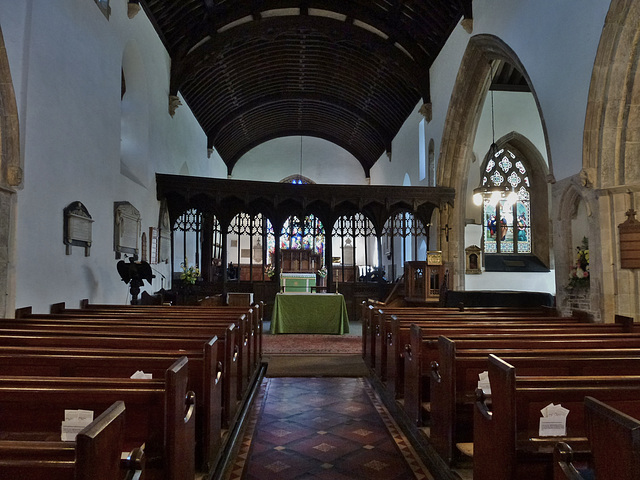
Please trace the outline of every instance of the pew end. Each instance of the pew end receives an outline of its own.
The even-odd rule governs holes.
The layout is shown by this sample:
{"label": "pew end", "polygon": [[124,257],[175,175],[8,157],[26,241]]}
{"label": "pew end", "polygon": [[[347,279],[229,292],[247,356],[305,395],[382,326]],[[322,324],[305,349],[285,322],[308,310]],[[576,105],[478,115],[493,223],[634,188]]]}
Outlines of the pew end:
{"label": "pew end", "polygon": [[[588,395],[584,401],[586,426],[593,456],[594,469],[598,480],[626,480],[637,479],[640,474],[640,420],[632,417],[606,403]],[[623,409],[629,406],[623,403]]]}
{"label": "pew end", "polygon": [[124,480],[143,480],[146,461],[143,448],[141,447],[137,447],[131,451],[123,453],[120,463],[120,470],[121,474],[120,477]]}
{"label": "pew end", "polygon": [[554,467],[553,476],[554,480],[587,480],[592,477],[585,478],[576,466],[577,457],[574,453],[570,445],[565,442],[558,442],[554,448],[553,457],[553,463]]}

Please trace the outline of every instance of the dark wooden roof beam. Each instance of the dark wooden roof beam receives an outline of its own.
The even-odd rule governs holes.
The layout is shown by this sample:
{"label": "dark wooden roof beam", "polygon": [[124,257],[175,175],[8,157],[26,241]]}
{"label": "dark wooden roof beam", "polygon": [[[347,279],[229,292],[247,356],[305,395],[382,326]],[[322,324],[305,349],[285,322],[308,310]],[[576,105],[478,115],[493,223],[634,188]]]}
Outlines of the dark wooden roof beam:
{"label": "dark wooden roof beam", "polygon": [[278,94],[261,98],[251,103],[244,105],[242,110],[230,112],[216,124],[211,126],[209,130],[213,135],[214,144],[217,137],[217,132],[220,132],[225,126],[235,121],[241,116],[249,114],[255,109],[269,109],[270,106],[281,102],[299,101],[303,103],[324,103],[330,105],[339,110],[343,110],[348,111],[364,121],[372,130],[376,132],[382,143],[393,137],[393,133],[386,127],[379,124],[376,119],[360,109],[356,106],[346,103],[334,98],[327,98],[315,95],[309,95],[303,96],[297,95]]}

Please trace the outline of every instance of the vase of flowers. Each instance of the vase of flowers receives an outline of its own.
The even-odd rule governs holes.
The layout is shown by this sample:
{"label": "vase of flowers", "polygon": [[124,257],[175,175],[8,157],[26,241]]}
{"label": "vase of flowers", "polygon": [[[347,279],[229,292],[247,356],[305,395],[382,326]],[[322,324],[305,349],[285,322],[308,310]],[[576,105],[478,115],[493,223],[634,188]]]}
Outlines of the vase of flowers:
{"label": "vase of flowers", "polygon": [[317,272],[318,277],[318,286],[324,287],[325,285],[325,279],[327,275],[327,270],[326,266],[323,265]]}
{"label": "vase of flowers", "polygon": [[272,279],[274,277],[275,273],[275,269],[273,265],[271,264],[267,264],[264,269],[265,275],[270,279]]}
{"label": "vase of flowers", "polygon": [[182,272],[180,278],[187,286],[194,285],[200,276],[200,272],[197,266],[194,265],[190,267],[186,261],[181,264]]}
{"label": "vase of flowers", "polygon": [[576,247],[576,251],[574,264],[571,266],[569,274],[569,281],[567,285],[567,290],[588,289],[590,284],[589,259],[589,254],[588,239],[584,237],[581,245]]}

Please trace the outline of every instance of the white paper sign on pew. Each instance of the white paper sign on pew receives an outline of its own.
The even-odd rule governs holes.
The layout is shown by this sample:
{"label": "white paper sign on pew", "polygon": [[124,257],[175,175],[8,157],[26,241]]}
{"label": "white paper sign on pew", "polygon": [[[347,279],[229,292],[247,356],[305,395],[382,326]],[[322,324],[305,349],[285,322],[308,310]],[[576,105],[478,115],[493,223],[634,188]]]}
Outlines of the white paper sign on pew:
{"label": "white paper sign on pew", "polygon": [[490,395],[491,393],[491,388],[488,373],[488,371],[483,371],[485,372],[482,372],[478,375],[479,379],[478,383],[477,388],[482,389],[485,395]]}
{"label": "white paper sign on pew", "polygon": [[559,404],[555,405],[552,402],[541,410],[542,417],[540,419],[539,432],[539,436],[566,436],[566,422],[569,410],[563,407]]}
{"label": "white paper sign on pew", "polygon": [[152,374],[150,373],[146,373],[140,370],[139,370],[132,374],[130,378],[133,379],[152,379]]}
{"label": "white paper sign on pew", "polygon": [[62,423],[61,428],[61,441],[75,441],[77,435],[81,430],[92,422],[93,422],[94,412],[92,411],[78,409],[80,410],[65,410],[65,419]]}

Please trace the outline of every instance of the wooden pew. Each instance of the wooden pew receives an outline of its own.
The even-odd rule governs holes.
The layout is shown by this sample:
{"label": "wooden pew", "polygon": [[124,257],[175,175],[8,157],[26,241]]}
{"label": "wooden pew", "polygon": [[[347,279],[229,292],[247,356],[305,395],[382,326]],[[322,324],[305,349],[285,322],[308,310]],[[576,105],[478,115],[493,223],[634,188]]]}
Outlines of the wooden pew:
{"label": "wooden pew", "polygon": [[79,432],[74,442],[13,440],[0,440],[0,478],[28,480],[118,480],[142,475],[144,466],[144,458],[142,450],[138,448],[127,454],[127,458],[123,461],[122,456],[125,428],[125,402],[117,401],[95,418],[93,422]]}
{"label": "wooden pew", "polygon": [[[476,407],[474,411],[474,431],[473,476],[474,480],[502,479],[507,480],[530,478],[545,480],[553,478],[552,449],[558,441],[570,442],[582,450],[588,449],[587,432],[584,420],[584,396],[593,396],[634,416],[640,414],[640,376],[521,376],[516,373],[516,368],[494,355],[489,355],[488,369],[492,392],[489,407],[487,398],[481,390],[477,390]],[[540,437],[538,433],[540,410],[550,403],[559,404],[570,410],[567,420],[567,435],[562,437]]]}
{"label": "wooden pew", "polygon": [[489,329],[498,328],[511,329],[520,328],[519,325],[523,325],[527,328],[550,329],[561,329],[567,327],[587,331],[591,329],[601,332],[608,330],[615,332],[622,331],[632,331],[632,318],[630,323],[621,323],[615,326],[609,324],[603,329],[604,324],[589,324],[581,322],[576,318],[570,317],[514,317],[499,317],[493,320],[482,317],[461,317],[455,321],[430,319],[425,319],[413,315],[407,316],[387,315],[382,311],[381,334],[375,338],[375,358],[373,371],[384,386],[390,398],[403,398],[404,388],[404,357],[405,347],[410,341],[410,329],[412,324],[420,325],[427,336],[431,331],[436,338],[444,331],[464,328],[475,329]]}
{"label": "wooden pew", "polygon": [[213,337],[205,341],[198,339],[176,339],[149,337],[138,337],[116,336],[121,334],[114,330],[113,336],[99,335],[80,336],[40,335],[36,330],[30,335],[0,335],[0,349],[31,348],[43,349],[62,348],[69,351],[96,350],[103,354],[116,355],[118,351],[126,354],[140,356],[171,355],[175,358],[176,354],[204,358],[204,368],[200,376],[194,369],[194,374],[189,377],[189,388],[203,392],[202,399],[196,395],[197,404],[203,413],[199,421],[199,444],[198,458],[207,465],[217,456],[220,444],[220,430],[229,426],[237,412],[238,402],[233,394],[237,389],[237,346],[235,346],[235,325],[229,325],[223,338],[227,339],[222,346],[218,344],[219,337]]}
{"label": "wooden pew", "polygon": [[[260,344],[261,334],[253,333],[255,325],[260,325],[261,333],[261,322],[257,324],[251,309],[227,309],[222,312],[207,312],[205,308],[192,307],[188,311],[181,307],[172,307],[154,306],[147,308],[130,307],[136,313],[129,313],[123,308],[111,311],[74,309],[64,309],[62,304],[55,304],[51,309],[59,313],[45,314],[32,314],[29,306],[16,311],[16,319],[25,320],[47,322],[43,327],[53,324],[66,326],[93,323],[97,326],[114,324],[139,326],[148,325],[163,327],[154,329],[168,331],[171,327],[188,332],[202,331],[204,327],[224,327],[230,323],[237,324],[238,349],[237,363],[240,374],[237,395],[241,398],[257,368],[258,361],[261,357]],[[2,321],[0,325],[14,325],[19,328],[21,324],[16,322]],[[134,332],[131,327],[125,331]]]}
{"label": "wooden pew", "polygon": [[[244,377],[246,371],[241,368],[247,364],[248,354],[241,340],[243,335],[233,321],[236,317],[211,322],[204,326],[199,323],[160,321],[151,319],[105,318],[91,318],[85,319],[79,316],[70,316],[47,314],[37,314],[33,315],[25,315],[17,319],[0,319],[0,332],[6,335],[38,334],[42,336],[54,335],[77,336],[100,336],[115,335],[136,338],[152,338],[190,341],[199,340],[203,342],[210,340],[214,335],[227,347],[219,349],[218,362],[222,362],[224,377],[223,394],[229,388],[229,401],[227,417],[231,417],[235,411],[234,405],[244,394],[247,383]],[[241,324],[245,316],[241,316],[237,318]],[[180,349],[180,344],[174,346]]]}
{"label": "wooden pew", "polygon": [[585,417],[590,450],[586,468],[584,458],[579,466],[574,459],[573,449],[565,442],[559,442],[554,451],[554,480],[584,479],[585,470],[590,473],[594,473],[597,480],[636,480],[640,474],[640,421],[636,418],[630,416],[593,397],[587,396],[584,401]]}
{"label": "wooden pew", "polygon": [[[429,308],[392,308],[372,310],[369,314],[369,327],[365,330],[369,333],[363,340],[363,350],[369,358],[365,358],[365,363],[375,370],[376,375],[381,376],[380,369],[385,369],[386,346],[394,341],[388,336],[397,334],[392,325],[392,319],[396,317],[398,324],[409,325],[414,322],[425,323],[433,322],[434,324],[445,323],[457,324],[472,321],[484,323],[523,321],[532,321],[536,319],[541,323],[552,324],[579,323],[587,323],[580,317],[564,317],[552,316],[547,313],[543,314],[538,309],[529,309],[519,310],[507,309],[503,310],[493,309],[492,313],[477,309],[470,312],[456,312],[448,314],[439,314],[437,309]],[[399,340],[394,343],[401,346],[405,345],[407,341]]]}
{"label": "wooden pew", "polygon": [[[26,327],[39,329],[41,333],[51,332],[52,323],[55,324],[56,332],[64,331],[68,334],[77,334],[73,327],[82,326],[82,335],[89,335],[120,331],[129,336],[137,336],[142,332],[147,337],[147,327],[151,327],[153,332],[148,335],[156,336],[158,330],[162,330],[162,334],[174,337],[191,336],[197,331],[212,325],[223,326],[229,321],[236,319],[235,315],[242,314],[240,318],[246,318],[247,307],[230,308],[224,307],[215,309],[196,307],[137,307],[111,308],[115,306],[94,307],[85,309],[66,309],[63,304],[52,305],[52,311],[63,312],[54,314],[32,314],[30,309],[22,309],[18,312],[19,320],[14,323],[4,322],[4,326]],[[241,381],[231,382],[227,374],[223,380],[223,390],[228,383],[230,390],[234,390],[233,385],[237,385],[237,398],[225,401],[223,411],[223,424],[228,427],[234,415],[238,399],[242,398],[248,385],[246,369],[242,371]],[[241,334],[246,343],[239,346],[242,353],[235,356],[236,364],[246,367],[252,363],[245,355],[248,351],[246,344],[247,338],[258,339],[262,336]],[[119,330],[113,330],[114,324]],[[254,346],[253,352],[259,352]],[[210,438],[220,438],[214,435]],[[211,331],[203,330],[206,334]],[[211,447],[208,452],[214,451]],[[259,324],[261,332],[261,320]]]}
{"label": "wooden pew", "polygon": [[593,469],[590,463],[591,458],[589,452],[573,452],[572,448],[564,441],[560,441],[555,446],[553,452],[553,475],[554,480],[596,480],[593,476]]}
{"label": "wooden pew", "polygon": [[[504,333],[498,336],[495,332],[473,334],[465,334],[458,336],[448,333],[448,337],[456,340],[458,348],[471,349],[536,349],[543,348],[541,344],[544,336],[545,348],[552,350],[564,349],[569,350],[591,348],[640,348],[640,333],[607,333],[607,347],[602,342],[602,333],[580,333],[572,332],[544,334],[534,329],[528,333],[524,331],[512,334]],[[410,334],[410,343],[405,347],[404,364],[404,408],[411,422],[417,425],[422,425],[423,409],[423,404],[428,402],[430,385],[430,366],[433,361],[439,362],[438,340],[431,335],[423,336],[421,327],[413,323]]]}
{"label": "wooden pew", "polygon": [[187,390],[188,360],[183,356],[167,370],[164,379],[144,380],[84,377],[70,378],[30,376],[26,377],[12,376],[0,377],[0,425],[6,440],[47,440],[60,438],[60,428],[65,409],[79,409],[102,411],[115,402],[124,401],[126,408],[124,435],[124,450],[130,450],[143,444],[146,459],[145,478],[152,479],[182,480],[195,477],[195,404],[194,393]]}
{"label": "wooden pew", "polygon": [[[121,305],[91,304],[86,298],[80,302],[80,308],[89,311],[117,311],[127,313],[134,313],[140,310],[151,312],[160,312],[163,314],[170,312],[177,311],[186,316],[199,315],[203,313],[217,312],[224,313],[222,312],[241,314],[247,312],[247,306],[145,306]],[[256,336],[256,354],[255,359],[256,367],[259,365],[262,352],[262,338],[263,324],[265,312],[265,305],[263,301],[252,303],[248,310],[253,323],[252,334]],[[52,313],[56,313],[55,310],[56,306],[52,305]]]}
{"label": "wooden pew", "polygon": [[82,300],[80,309],[73,309],[65,308],[64,303],[51,305],[51,313],[58,314],[78,315],[83,317],[94,316],[98,318],[140,318],[155,319],[165,321],[200,321],[207,319],[218,322],[228,317],[238,325],[242,340],[242,349],[248,349],[241,354],[248,359],[240,363],[245,379],[242,386],[244,390],[260,365],[262,356],[262,339],[264,312],[264,302],[258,302],[249,307],[243,306],[223,306],[213,307],[191,306],[160,306],[104,305],[92,304]]}
{"label": "wooden pew", "polygon": [[[473,317],[478,321],[493,321],[501,317],[520,318],[547,317],[545,321],[550,321],[552,317],[558,318],[555,309],[543,308],[529,308],[519,309],[507,307],[477,307],[464,309],[425,307],[385,307],[369,304],[364,309],[362,324],[363,336],[362,354],[366,365],[371,369],[375,368],[376,348],[376,338],[386,338],[384,318],[389,318],[393,315],[404,318],[411,316],[416,320],[424,321],[428,320],[439,321],[448,320],[455,321]],[[564,321],[582,321],[574,317],[560,317]]]}
{"label": "wooden pew", "polygon": [[96,377],[128,378],[139,369],[150,374],[155,378],[164,378],[165,372],[181,354],[189,359],[189,377],[188,388],[196,394],[196,417],[197,465],[205,471],[209,469],[220,452],[222,433],[222,402],[219,372],[215,376],[211,373],[215,367],[214,361],[217,356],[217,338],[215,336],[205,348],[206,357],[200,352],[173,352],[169,355],[160,355],[160,352],[153,352],[149,355],[137,352],[116,355],[117,350],[96,352],[87,349],[73,352],[66,349],[45,352],[40,349],[27,351],[7,351],[0,347],[0,376],[15,376]]}
{"label": "wooden pew", "polygon": [[[141,305],[121,305],[91,304],[87,299],[83,299],[80,303],[80,309],[82,310],[95,312],[100,311],[105,312],[138,313],[139,311],[148,312],[156,312],[165,315],[171,313],[188,317],[197,315],[212,314],[234,313],[241,315],[248,312],[249,317],[252,322],[252,327],[249,333],[251,343],[256,346],[254,347],[252,353],[254,369],[257,369],[261,362],[262,352],[262,341],[263,323],[265,312],[265,306],[263,301],[256,302],[249,307],[243,306],[163,306]],[[51,306],[51,313],[57,313],[57,309],[60,304],[63,307],[63,312],[69,310],[64,308],[64,303],[56,304]]]}
{"label": "wooden pew", "polygon": [[550,375],[605,375],[640,374],[640,359],[637,348],[630,351],[620,350],[617,354],[606,353],[593,349],[567,351],[563,349],[554,351],[544,350],[512,350],[504,355],[497,350],[491,349],[469,355],[463,350],[458,353],[455,341],[444,337],[439,338],[440,362],[432,362],[430,398],[430,442],[445,461],[451,464],[455,458],[456,444],[471,442],[473,438],[473,409],[479,373],[487,370],[487,358],[490,353],[494,353],[517,368],[519,373],[527,375],[544,373]]}
{"label": "wooden pew", "polygon": [[248,332],[248,315],[234,312],[213,318],[190,317],[186,318],[182,316],[172,317],[143,313],[139,315],[116,313],[107,314],[92,312],[85,316],[82,310],[77,310],[73,313],[65,314],[31,314],[26,308],[16,312],[17,316],[16,320],[7,319],[0,321],[0,327],[15,328],[41,328],[43,332],[52,327],[73,331],[73,327],[91,325],[92,330],[103,329],[111,329],[116,325],[117,331],[121,331],[129,335],[139,335],[141,330],[145,336],[151,327],[153,331],[148,335],[159,336],[169,336],[173,338],[193,337],[196,333],[208,337],[218,334],[220,330],[233,323],[237,326],[235,335],[238,350],[236,357],[237,367],[239,374],[236,393],[238,399],[242,398],[251,377],[255,373],[252,369],[251,352],[249,348],[249,339],[253,338]]}

